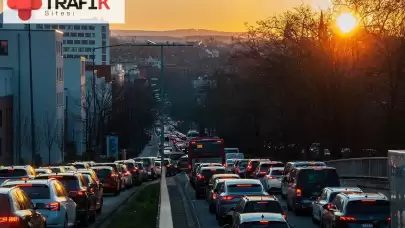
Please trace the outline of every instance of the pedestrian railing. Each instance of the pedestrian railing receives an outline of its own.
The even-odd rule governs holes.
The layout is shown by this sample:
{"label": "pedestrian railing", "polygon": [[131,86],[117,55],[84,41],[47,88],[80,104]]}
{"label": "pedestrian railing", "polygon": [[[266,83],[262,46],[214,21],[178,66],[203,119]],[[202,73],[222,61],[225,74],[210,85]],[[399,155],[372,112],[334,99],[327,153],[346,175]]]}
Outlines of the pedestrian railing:
{"label": "pedestrian railing", "polygon": [[327,165],[335,168],[341,178],[369,179],[382,180],[387,180],[388,175],[388,170],[387,157],[365,157],[361,158],[342,159],[326,161],[325,162]]}

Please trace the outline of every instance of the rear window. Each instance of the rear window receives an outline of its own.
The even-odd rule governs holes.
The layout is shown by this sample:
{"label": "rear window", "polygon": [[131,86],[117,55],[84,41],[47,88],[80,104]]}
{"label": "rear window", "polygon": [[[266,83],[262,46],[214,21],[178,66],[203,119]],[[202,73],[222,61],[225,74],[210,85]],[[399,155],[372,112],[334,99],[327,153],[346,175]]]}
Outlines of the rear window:
{"label": "rear window", "polygon": [[32,199],[49,199],[50,197],[50,191],[48,186],[44,185],[37,185],[32,186],[18,186]]}
{"label": "rear window", "polygon": [[258,161],[252,161],[251,164],[253,168],[255,168],[261,163]]}
{"label": "rear window", "polygon": [[83,169],[87,168],[85,164],[74,164],[73,166],[77,169]]}
{"label": "rear window", "polygon": [[161,167],[159,166],[161,166],[161,163],[159,162],[155,162],[155,166]]}
{"label": "rear window", "polygon": [[14,177],[27,176],[27,171],[23,169],[1,169],[0,172],[0,177]]}
{"label": "rear window", "polygon": [[277,176],[282,176],[284,174],[284,170],[272,170],[270,174],[270,175]]}
{"label": "rear window", "polygon": [[225,170],[223,169],[212,169],[210,170],[202,170],[202,174],[204,177],[208,177],[210,178],[215,174],[224,174],[225,172]]}
{"label": "rear window", "polygon": [[124,164],[126,165],[128,169],[134,169],[135,167],[134,163],[130,162]]}
{"label": "rear window", "polygon": [[10,208],[9,198],[7,194],[1,194],[0,197],[0,206],[1,204],[0,211],[0,216],[8,216],[11,211],[10,210],[11,206]]}
{"label": "rear window", "polygon": [[55,168],[50,168],[53,173],[58,173],[66,171],[62,168],[58,167],[53,167]]}
{"label": "rear window", "polygon": [[111,170],[107,169],[95,169],[95,171],[96,173],[99,178],[106,178],[107,176],[111,174]]}
{"label": "rear window", "polygon": [[224,184],[224,182],[221,182],[217,183],[217,185],[215,187],[216,190],[222,189],[221,188]]}
{"label": "rear window", "polygon": [[227,160],[226,163],[229,164],[234,164],[233,160]]}
{"label": "rear window", "polygon": [[260,170],[263,171],[264,171],[268,170],[271,166],[271,164],[261,164],[260,166]]}
{"label": "rear window", "polygon": [[243,223],[241,227],[244,228],[288,228],[288,225],[284,222],[273,222],[273,221],[266,223],[267,222],[258,221],[256,222]]}
{"label": "rear window", "polygon": [[194,143],[190,144],[191,146],[192,151],[190,152],[193,154],[217,154],[221,152],[223,147],[222,141],[218,140],[219,141],[198,141]]}
{"label": "rear window", "polygon": [[143,165],[147,167],[151,166],[151,159],[145,158],[144,158],[139,161],[143,162]]}
{"label": "rear window", "polygon": [[96,164],[95,167],[100,166],[108,166],[114,168],[115,173],[116,172],[119,172],[117,164],[110,163],[112,164]]}
{"label": "rear window", "polygon": [[54,176],[48,175],[46,176],[38,176],[34,178],[37,179],[45,179],[54,178],[61,182],[65,187],[68,191],[76,190],[80,189],[80,186],[78,178],[75,176]]}
{"label": "rear window", "polygon": [[284,168],[284,164],[282,163],[274,163],[276,164],[271,164],[270,168],[271,167]]}
{"label": "rear window", "polygon": [[347,206],[347,213],[352,215],[357,214],[389,214],[390,210],[390,205],[389,201],[383,200],[359,200],[357,201],[350,201]]}
{"label": "rear window", "polygon": [[240,183],[242,184],[238,184],[230,185],[228,186],[228,190],[229,192],[242,193],[258,193],[262,192],[262,186],[259,184],[244,184]]}
{"label": "rear window", "polygon": [[340,183],[339,178],[335,169],[309,169],[305,170],[301,170],[298,175],[298,185],[301,186],[307,186],[318,185],[323,188],[327,186],[334,187],[340,186]]}
{"label": "rear window", "polygon": [[282,207],[281,206],[279,202],[275,201],[251,201],[247,203],[243,212],[246,213],[264,212],[273,213],[283,213]]}

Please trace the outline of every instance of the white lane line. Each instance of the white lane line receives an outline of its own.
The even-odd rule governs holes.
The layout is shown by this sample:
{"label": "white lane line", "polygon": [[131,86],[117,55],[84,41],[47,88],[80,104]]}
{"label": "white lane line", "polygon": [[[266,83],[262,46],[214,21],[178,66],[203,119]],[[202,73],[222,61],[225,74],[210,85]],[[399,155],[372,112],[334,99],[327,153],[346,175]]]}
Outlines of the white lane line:
{"label": "white lane line", "polygon": [[191,202],[192,207],[194,214],[196,218],[197,224],[198,222],[198,227],[201,227],[201,222],[200,224],[199,218],[197,214],[196,209],[194,204],[194,200],[191,200],[191,196],[190,198],[188,191],[186,190],[190,187],[189,185],[190,183],[188,175],[185,174],[187,181],[185,188],[186,191],[185,194],[190,202]]}

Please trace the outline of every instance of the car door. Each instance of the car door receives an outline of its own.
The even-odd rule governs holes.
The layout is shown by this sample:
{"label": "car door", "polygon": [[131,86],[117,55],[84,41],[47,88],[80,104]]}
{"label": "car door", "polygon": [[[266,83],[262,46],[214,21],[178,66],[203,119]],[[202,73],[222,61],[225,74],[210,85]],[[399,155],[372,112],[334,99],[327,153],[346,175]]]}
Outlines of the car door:
{"label": "car door", "polygon": [[42,223],[42,217],[40,213],[36,210],[34,208],[30,198],[26,195],[24,191],[20,189],[16,189],[15,193],[18,198],[17,199],[18,202],[20,206],[20,212],[24,213],[24,217],[26,217],[27,221],[32,224],[32,227],[41,227]]}
{"label": "car door", "polygon": [[313,211],[314,217],[320,219],[321,215],[322,215],[323,207],[327,202],[326,202],[329,191],[327,189],[323,189],[320,195],[314,202],[314,206]]}
{"label": "car door", "polygon": [[53,187],[60,203],[63,204],[66,209],[68,216],[68,222],[69,224],[73,224],[75,223],[76,215],[76,204],[69,196],[69,194],[65,187],[58,181],[57,182],[55,181]]}

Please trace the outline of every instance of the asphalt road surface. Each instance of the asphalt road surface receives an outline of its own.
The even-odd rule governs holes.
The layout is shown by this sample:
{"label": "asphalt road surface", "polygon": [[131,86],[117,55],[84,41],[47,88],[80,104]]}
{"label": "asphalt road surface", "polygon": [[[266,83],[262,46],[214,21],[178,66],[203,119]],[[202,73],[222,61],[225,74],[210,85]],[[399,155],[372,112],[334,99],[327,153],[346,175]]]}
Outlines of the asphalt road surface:
{"label": "asphalt road surface", "polygon": [[[114,196],[111,194],[105,194],[103,197],[104,202],[103,203],[103,207],[102,212],[97,218],[97,220],[102,220],[110,216],[111,213],[116,210],[118,206],[125,202],[135,191],[137,191],[138,187],[133,187],[133,188],[126,190],[122,191],[120,195],[116,196]],[[157,147],[156,145],[156,141],[157,140],[152,137],[152,142],[151,146],[146,146],[140,155],[141,156],[156,156]],[[95,224],[89,227],[91,228],[95,228]]]}
{"label": "asphalt road surface", "polygon": [[[208,208],[208,203],[204,200],[196,200],[195,197],[194,190],[189,183],[188,176],[184,174],[180,174],[175,177],[176,184],[180,185],[184,190],[187,199],[191,201],[192,205],[191,209],[197,219],[197,222],[195,222],[194,227],[199,228],[218,228],[220,227],[217,222],[214,215],[209,213]],[[310,215],[304,216],[296,216],[292,213],[287,211],[285,201],[281,199],[281,196],[277,196],[282,204],[283,207],[287,214],[288,219],[291,225],[296,228],[319,228],[319,226],[313,224]],[[175,203],[174,201],[170,203]]]}

